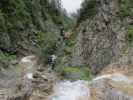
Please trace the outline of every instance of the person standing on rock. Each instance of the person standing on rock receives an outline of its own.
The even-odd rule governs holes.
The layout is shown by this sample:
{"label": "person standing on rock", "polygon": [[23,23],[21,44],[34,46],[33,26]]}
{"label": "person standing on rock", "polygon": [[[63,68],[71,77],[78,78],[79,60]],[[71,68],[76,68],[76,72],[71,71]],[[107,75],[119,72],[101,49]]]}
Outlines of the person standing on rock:
{"label": "person standing on rock", "polygon": [[55,69],[55,65],[57,57],[57,56],[53,54],[54,55],[51,55],[48,59],[48,63],[51,67],[52,71],[53,70]]}

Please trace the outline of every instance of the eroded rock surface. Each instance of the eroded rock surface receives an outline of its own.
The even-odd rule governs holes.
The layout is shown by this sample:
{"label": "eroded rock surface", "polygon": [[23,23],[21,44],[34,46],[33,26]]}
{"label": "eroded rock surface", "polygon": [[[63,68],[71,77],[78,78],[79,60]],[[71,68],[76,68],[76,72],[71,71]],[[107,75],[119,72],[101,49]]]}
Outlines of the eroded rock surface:
{"label": "eroded rock surface", "polygon": [[38,70],[41,70],[39,71],[38,71],[34,74],[34,78],[32,82],[33,84],[34,89],[32,94],[30,100],[49,100],[49,96],[51,95],[53,91],[53,87],[58,79],[55,73],[53,72],[49,72],[47,69],[43,68]]}
{"label": "eroded rock surface", "polygon": [[46,100],[47,96],[52,92],[52,88],[54,83],[56,79],[56,75],[52,72],[49,72],[45,67],[41,69],[40,68],[38,62],[37,64],[38,60],[37,57],[33,55],[30,55],[32,56],[23,57],[19,63],[18,67],[20,67],[16,70],[17,69],[9,69],[1,72],[0,86],[0,100]]}
{"label": "eroded rock surface", "polygon": [[[90,82],[86,81],[79,80],[77,81],[72,82],[70,81],[63,81],[56,84],[55,83],[53,94],[50,99],[51,100],[133,100],[133,78],[132,74],[130,77],[126,72],[124,74],[123,72],[125,71],[114,69],[116,70],[111,72],[111,73],[102,74],[95,78],[91,81]],[[109,71],[110,69],[110,68],[108,69]],[[108,72],[107,70],[106,68],[106,70]],[[105,70],[103,71],[105,72]]]}
{"label": "eroded rock surface", "polygon": [[[128,21],[131,18],[125,18],[121,20],[121,19],[119,16],[120,10],[119,6],[120,4],[119,0],[95,0],[96,2],[95,7],[96,5],[96,11],[97,13],[92,17],[90,19],[88,15],[86,19],[84,19],[80,24],[78,28],[77,33],[79,33],[77,39],[77,43],[74,51],[72,64],[75,66],[78,65],[88,65],[93,73],[95,74],[105,67],[109,64],[116,61],[123,56],[123,52],[125,52],[128,45],[127,46],[126,36],[127,32],[126,27],[129,26]],[[128,50],[131,51],[131,49]],[[128,58],[131,60],[129,57]]]}
{"label": "eroded rock surface", "polygon": [[92,81],[91,86],[91,94],[92,100],[133,100],[133,91],[132,93],[133,89],[133,80],[126,76],[122,74],[113,74],[111,75],[112,74],[108,75],[101,76],[96,79]]}
{"label": "eroded rock surface", "polygon": [[[26,79],[24,81],[21,74],[22,72],[21,67],[25,67],[23,66],[21,66],[17,65],[17,68],[12,66],[11,68],[5,69],[1,71],[1,78],[0,85],[1,83],[0,88],[0,94],[1,100],[18,100],[16,99],[21,100],[28,100],[29,97],[32,92],[31,81]],[[20,61],[21,63],[23,62],[21,61]],[[28,67],[27,65],[26,67]],[[23,64],[24,66],[24,63]]]}

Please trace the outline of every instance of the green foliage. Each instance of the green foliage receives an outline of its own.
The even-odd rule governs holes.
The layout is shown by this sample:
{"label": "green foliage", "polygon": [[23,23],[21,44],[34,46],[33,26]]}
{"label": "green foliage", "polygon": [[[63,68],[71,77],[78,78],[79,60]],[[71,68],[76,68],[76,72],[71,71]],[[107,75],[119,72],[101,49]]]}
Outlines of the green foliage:
{"label": "green foliage", "polygon": [[73,80],[79,80],[77,79],[84,80],[91,80],[92,76],[87,68],[86,68],[82,66],[77,66],[79,67],[64,67],[62,70],[62,75],[65,77],[63,78],[67,78]]}
{"label": "green foliage", "polygon": [[74,15],[74,19],[71,15],[71,17],[67,16],[67,13],[63,15],[63,18],[64,24],[63,24],[66,30],[72,29],[73,27],[76,23],[77,16],[76,18]]}
{"label": "green foliage", "polygon": [[133,43],[133,27],[128,27],[127,32],[127,36],[126,37],[128,41],[130,44]]}
{"label": "green foliage", "polygon": [[[79,17],[77,23],[79,23],[83,21],[81,20],[86,20],[88,18],[92,18],[97,12],[97,4],[96,0],[85,0],[82,5],[81,9],[79,11]],[[119,8],[120,6],[119,16],[122,18],[129,16],[131,16],[132,18],[133,14],[133,0],[119,0]]]}
{"label": "green foliage", "polygon": [[72,53],[72,49],[74,48],[70,47],[66,46],[68,47],[65,47],[64,51],[66,55],[68,55]]}
{"label": "green foliage", "polygon": [[70,37],[69,38],[66,42],[65,50],[64,50],[66,54],[67,55],[71,55],[71,54],[73,51],[75,45],[77,41],[76,40],[77,34],[76,34],[73,32],[72,32]]}
{"label": "green foliage", "polygon": [[96,0],[85,0],[82,5],[82,7],[79,12],[80,16],[79,14],[78,23],[80,23],[82,21],[88,19],[86,18],[91,18],[92,17],[97,13],[97,9],[96,8],[97,4]]}
{"label": "green foliage", "polygon": [[133,0],[120,0],[120,17],[124,18],[125,17],[129,16],[133,16]]}
{"label": "green foliage", "polygon": [[47,59],[49,55],[54,54],[56,53],[57,49],[57,45],[56,45],[58,38],[56,34],[54,33],[42,32],[38,32],[37,35],[37,43],[41,51],[41,56],[44,56],[45,59]]}
{"label": "green foliage", "polygon": [[76,34],[72,33],[70,37],[64,41],[65,43],[65,44],[61,52],[58,52],[62,55],[58,56],[57,63],[56,62],[57,66],[56,64],[56,69],[58,73],[62,73],[64,67],[62,66],[66,66],[70,65],[71,62],[70,62],[72,58],[72,55],[74,47],[76,43],[76,39],[74,38],[76,38]]}
{"label": "green foliage", "polygon": [[[34,34],[34,32],[38,32],[39,31],[43,32],[45,31],[49,32],[50,30],[46,27],[48,26],[46,22],[50,20],[52,22],[53,26],[55,26],[63,21],[62,18],[60,10],[58,6],[62,6],[56,2],[51,2],[48,0],[0,0],[0,35],[3,35],[1,34],[6,33],[6,38],[10,39],[10,45],[14,48],[18,47],[18,44],[16,43],[22,43],[22,40],[27,41],[30,43],[32,42],[30,41],[29,40],[29,35],[28,37],[29,33],[31,38]],[[0,41],[0,46],[4,44],[4,43]],[[55,1],[57,0],[53,0],[51,1]],[[51,29],[53,28],[52,26]],[[55,3],[57,4],[54,4]]]}
{"label": "green foliage", "polygon": [[8,61],[15,60],[16,59],[16,55],[12,55],[8,53],[6,53],[0,52],[0,61]]}

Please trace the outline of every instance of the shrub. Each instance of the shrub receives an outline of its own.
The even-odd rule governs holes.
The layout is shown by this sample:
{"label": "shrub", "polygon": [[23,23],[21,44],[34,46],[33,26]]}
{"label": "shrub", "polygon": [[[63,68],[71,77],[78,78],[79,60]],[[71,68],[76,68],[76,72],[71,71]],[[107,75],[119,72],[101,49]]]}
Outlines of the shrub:
{"label": "shrub", "polygon": [[120,17],[125,18],[123,17],[132,16],[133,14],[133,0],[120,0]]}
{"label": "shrub", "polygon": [[62,74],[61,72],[62,76],[65,76],[63,77],[71,80],[90,80],[92,77],[92,75],[91,75],[89,70],[86,68],[81,66],[79,67],[64,67],[62,70]]}
{"label": "shrub", "polygon": [[13,73],[17,73],[19,76],[20,72],[20,67],[17,59],[17,55],[9,53],[7,53],[0,51],[0,71],[2,71],[6,69],[11,69],[9,68],[13,69],[11,68],[15,69]]}
{"label": "shrub", "polygon": [[16,59],[16,55],[14,55],[7,53],[0,52],[0,61],[10,61]]}
{"label": "shrub", "polygon": [[97,4],[96,0],[85,0],[82,5],[82,7],[79,12],[80,15],[79,16],[77,23],[80,23],[82,21],[88,19],[86,18],[91,18],[92,17],[97,13],[97,9],[96,8]]}
{"label": "shrub", "polygon": [[133,27],[129,27],[127,31],[127,36],[126,37],[129,43],[132,43],[133,41]]}
{"label": "shrub", "polygon": [[41,53],[41,55],[40,53],[41,57],[43,57],[45,61],[49,56],[49,55],[54,54],[55,54],[57,49],[57,45],[56,44],[58,39],[57,35],[53,34],[55,33],[42,32],[38,32],[37,35],[37,43]]}

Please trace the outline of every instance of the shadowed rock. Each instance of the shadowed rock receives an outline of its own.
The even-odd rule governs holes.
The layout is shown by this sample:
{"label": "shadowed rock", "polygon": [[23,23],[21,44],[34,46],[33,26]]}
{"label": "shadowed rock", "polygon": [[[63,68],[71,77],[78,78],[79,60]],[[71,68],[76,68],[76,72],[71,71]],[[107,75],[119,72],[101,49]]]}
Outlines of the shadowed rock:
{"label": "shadowed rock", "polygon": [[[2,78],[0,83],[3,82],[3,83],[0,88],[1,91],[0,92],[1,96],[0,94],[0,98],[2,97],[2,99],[0,100],[29,100],[30,97],[33,91],[33,86],[32,82],[33,78],[32,79],[32,74],[34,74],[34,70],[37,65],[37,60],[35,56],[29,56],[22,58],[22,59],[19,64],[20,69],[19,76],[17,76],[17,74],[15,72],[16,69],[11,69],[13,70],[6,71],[6,73],[3,72],[4,76],[3,74],[4,77]],[[31,73],[31,75],[29,78],[29,73]],[[3,88],[2,86],[3,84]]]}

